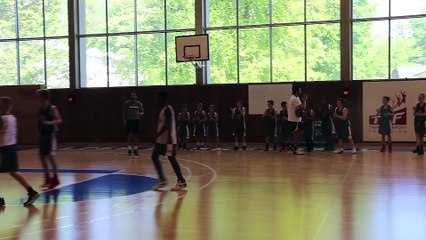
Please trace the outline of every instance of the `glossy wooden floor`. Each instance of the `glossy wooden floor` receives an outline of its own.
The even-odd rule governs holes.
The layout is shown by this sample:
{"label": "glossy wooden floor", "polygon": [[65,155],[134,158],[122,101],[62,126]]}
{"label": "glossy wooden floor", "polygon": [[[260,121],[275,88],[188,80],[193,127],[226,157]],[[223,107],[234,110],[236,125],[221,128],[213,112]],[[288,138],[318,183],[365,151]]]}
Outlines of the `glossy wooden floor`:
{"label": "glossy wooden floor", "polygon": [[[408,152],[382,153],[375,151],[361,152],[357,155],[346,154],[338,155],[319,152],[298,156],[276,152],[247,151],[241,152],[224,151],[220,152],[179,152],[179,159],[189,184],[187,192],[157,192],[149,191],[129,196],[79,202],[37,204],[30,208],[25,208],[13,202],[25,196],[25,192],[7,175],[0,175],[0,192],[10,203],[0,213],[0,239],[139,239],[198,240],[251,239],[256,240],[271,239],[368,240],[410,240],[426,238],[426,157],[419,157]],[[141,157],[127,157],[125,152],[116,150],[69,150],[61,150],[59,157],[61,169],[91,169],[118,170],[122,173],[156,177],[149,156],[149,150],[142,151]],[[106,174],[62,173],[62,186],[100,177]],[[39,168],[36,150],[20,151],[21,168]],[[26,173],[27,177],[37,186],[41,183],[42,177],[41,173]],[[171,184],[175,181],[168,163],[163,162]]]}

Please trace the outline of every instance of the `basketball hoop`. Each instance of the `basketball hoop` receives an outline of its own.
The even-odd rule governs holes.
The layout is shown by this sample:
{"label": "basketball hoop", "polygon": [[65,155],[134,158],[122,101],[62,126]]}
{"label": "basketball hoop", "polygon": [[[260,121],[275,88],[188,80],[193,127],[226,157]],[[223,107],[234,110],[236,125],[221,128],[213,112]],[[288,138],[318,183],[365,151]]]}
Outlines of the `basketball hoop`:
{"label": "basketball hoop", "polygon": [[182,56],[183,61],[186,62],[191,62],[193,66],[197,69],[202,69],[204,67],[204,63],[203,65],[202,61],[198,61],[194,60],[196,59],[195,55],[184,55],[186,56]]}

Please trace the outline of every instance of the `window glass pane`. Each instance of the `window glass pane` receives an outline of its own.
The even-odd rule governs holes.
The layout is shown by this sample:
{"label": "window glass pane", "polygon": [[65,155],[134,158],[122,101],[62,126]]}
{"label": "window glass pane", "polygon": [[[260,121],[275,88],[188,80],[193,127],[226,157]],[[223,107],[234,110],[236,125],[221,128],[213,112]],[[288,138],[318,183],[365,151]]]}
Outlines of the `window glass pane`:
{"label": "window glass pane", "polygon": [[276,23],[302,22],[304,21],[304,1],[302,0],[272,0],[272,4],[273,8],[272,10],[273,18],[273,22]]}
{"label": "window glass pane", "polygon": [[34,84],[38,84],[45,85],[45,79],[44,72],[45,68],[44,63],[44,46],[43,41],[25,41],[20,43],[19,47],[20,51],[20,83],[23,84],[30,85]]}
{"label": "window glass pane", "polygon": [[307,17],[307,21],[328,20],[335,20],[340,19],[340,0],[306,0],[306,5],[307,11],[306,15]]}
{"label": "window glass pane", "polygon": [[273,82],[294,81],[305,81],[305,60],[304,33],[304,26],[291,26],[289,27],[281,27],[273,28],[273,56]]}
{"label": "window glass pane", "polygon": [[426,78],[426,18],[421,18],[417,19],[413,19],[395,20],[391,21],[391,64],[392,78]]}
{"label": "window glass pane", "polygon": [[308,81],[338,80],[340,80],[340,24],[322,24],[320,25],[311,25],[307,27],[307,75]]}
{"label": "window glass pane", "polygon": [[422,14],[426,14],[426,1],[424,0],[392,0],[391,5],[391,15],[394,16],[413,15]]}
{"label": "window glass pane", "polygon": [[236,30],[220,30],[218,31],[209,31],[210,57],[210,72],[209,83],[217,84],[232,83],[238,83],[237,60],[237,35]]}
{"label": "window glass pane", "polygon": [[134,0],[108,0],[108,31],[112,33],[123,32],[131,32],[135,31],[135,27],[134,16],[135,11]]}
{"label": "window glass pane", "polygon": [[55,39],[51,40],[46,40],[46,58],[47,88],[69,88],[69,56],[68,39]]}
{"label": "window glass pane", "polygon": [[209,7],[208,26],[212,27],[227,26],[235,26],[236,24],[236,0],[210,0],[208,1]]}
{"label": "window glass pane", "polygon": [[167,29],[187,29],[195,27],[195,9],[194,2],[196,1],[190,0],[178,0],[180,1],[172,0],[167,0]]}
{"label": "window glass pane", "polygon": [[105,0],[79,0],[79,10],[80,32],[82,34],[106,33],[106,9]]}
{"label": "window glass pane", "polygon": [[20,0],[18,1],[19,17],[19,35],[21,38],[36,37],[43,37],[43,4],[42,0]]}
{"label": "window glass pane", "polygon": [[356,80],[381,79],[388,79],[388,27],[389,29],[388,21],[376,21],[374,22],[357,22],[353,23],[353,78]]}
{"label": "window glass pane", "polygon": [[14,42],[0,42],[0,86],[3,85],[16,85],[18,82],[17,76],[17,72],[16,53],[17,55],[16,47],[16,43]]}
{"label": "window glass pane", "polygon": [[80,41],[80,61],[81,83],[81,87],[107,87],[107,69],[106,38],[82,38]]}
{"label": "window glass pane", "polygon": [[7,1],[0,1],[0,39],[11,38],[16,38],[16,16],[15,5],[15,1],[5,0]]}
{"label": "window glass pane", "polygon": [[195,84],[196,80],[195,75],[195,70],[191,63],[176,63],[175,40],[175,36],[189,35],[193,35],[193,33],[168,33],[167,36],[167,51],[168,57],[167,55],[168,63],[167,67],[168,75],[168,84],[170,85],[193,84]]}
{"label": "window glass pane", "polygon": [[355,19],[360,18],[385,17],[389,16],[389,0],[353,0],[353,16]]}
{"label": "window glass pane", "polygon": [[135,75],[136,71],[135,64],[135,36],[119,36],[117,37],[109,37],[109,86],[135,86],[136,84]]}
{"label": "window glass pane", "polygon": [[270,39],[269,28],[261,28],[259,29],[246,29],[240,30],[240,83],[270,82]]}
{"label": "window glass pane", "polygon": [[269,23],[269,0],[255,0],[257,1],[249,0],[240,0],[239,13],[239,25],[243,25],[266,24]]}
{"label": "window glass pane", "polygon": [[138,27],[138,31],[151,30],[161,30],[165,29],[164,0],[146,0],[144,1],[137,1],[137,11]]}
{"label": "window glass pane", "polygon": [[161,33],[155,34],[148,34],[138,35],[138,81],[139,85],[166,85],[166,74],[165,51],[165,34]]}
{"label": "window glass pane", "polygon": [[50,0],[44,0],[45,6],[46,32],[46,36],[68,36],[68,1]]}

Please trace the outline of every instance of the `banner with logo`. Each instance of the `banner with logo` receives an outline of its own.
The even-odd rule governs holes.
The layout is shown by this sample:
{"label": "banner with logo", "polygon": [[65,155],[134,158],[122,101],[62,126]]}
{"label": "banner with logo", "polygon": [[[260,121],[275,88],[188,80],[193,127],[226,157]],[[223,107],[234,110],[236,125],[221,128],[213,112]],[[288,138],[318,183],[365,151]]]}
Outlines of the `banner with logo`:
{"label": "banner with logo", "polygon": [[380,141],[381,137],[378,132],[379,128],[379,116],[377,115],[377,111],[382,104],[382,97],[386,96],[390,97],[390,104],[394,109],[394,114],[392,122],[392,135],[393,141],[415,141],[413,108],[418,101],[418,95],[421,93],[426,93],[426,81],[418,80],[420,81],[394,81],[372,82],[363,82],[363,141]]}

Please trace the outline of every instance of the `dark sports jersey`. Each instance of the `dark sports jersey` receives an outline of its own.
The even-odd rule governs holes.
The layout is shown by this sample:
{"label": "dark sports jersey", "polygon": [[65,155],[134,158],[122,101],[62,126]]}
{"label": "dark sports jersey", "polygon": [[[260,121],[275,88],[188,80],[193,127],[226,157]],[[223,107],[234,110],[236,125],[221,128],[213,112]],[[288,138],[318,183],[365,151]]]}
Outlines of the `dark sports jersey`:
{"label": "dark sports jersey", "polygon": [[[426,113],[426,103],[420,104],[421,103],[417,103],[415,108],[415,112],[418,113]],[[426,121],[426,117],[424,116],[415,116],[415,123],[420,123],[420,124],[425,122]]]}
{"label": "dark sports jersey", "polygon": [[178,115],[178,120],[179,126],[185,126],[189,125],[190,113],[188,112],[180,112]]}
{"label": "dark sports jersey", "polygon": [[129,100],[125,102],[123,106],[123,113],[127,121],[128,120],[139,120],[140,118],[140,114],[144,112],[143,104],[139,101],[137,101]]}
{"label": "dark sports jersey", "polygon": [[288,124],[288,110],[286,109],[281,110],[278,114],[278,122],[281,126],[282,125]]}
{"label": "dark sports jersey", "polygon": [[212,127],[216,127],[217,125],[217,114],[216,112],[212,113],[211,112],[207,113],[207,125],[209,128]]}
{"label": "dark sports jersey", "polygon": [[52,108],[55,106],[49,105],[46,107],[41,107],[38,112],[38,126],[40,133],[52,133],[57,130],[55,129],[58,128],[54,125],[48,125],[42,124],[42,121],[52,121],[54,120],[54,116],[52,110]]}
{"label": "dark sports jersey", "polygon": [[[340,119],[341,118],[336,118],[335,123],[336,121],[336,126],[337,124],[341,125],[339,124],[344,125],[349,125],[349,121],[348,119],[344,120]],[[338,116],[343,116],[343,112],[345,108],[344,106],[342,109],[336,108],[335,113]]]}
{"label": "dark sports jersey", "polygon": [[205,116],[206,115],[204,111],[195,111],[194,114],[194,120],[195,124],[204,124]]}
{"label": "dark sports jersey", "polygon": [[270,125],[275,125],[276,111],[275,109],[270,109],[268,108],[265,112],[263,119],[265,124]]}
{"label": "dark sports jersey", "polygon": [[237,109],[235,109],[234,118],[234,122],[235,126],[245,126],[244,120],[245,122],[245,118],[242,113],[242,112]]}
{"label": "dark sports jersey", "polygon": [[381,106],[380,109],[380,121],[381,123],[385,123],[388,124],[392,119],[392,115],[391,115],[393,112],[391,107],[390,106],[384,107],[386,106]]}

